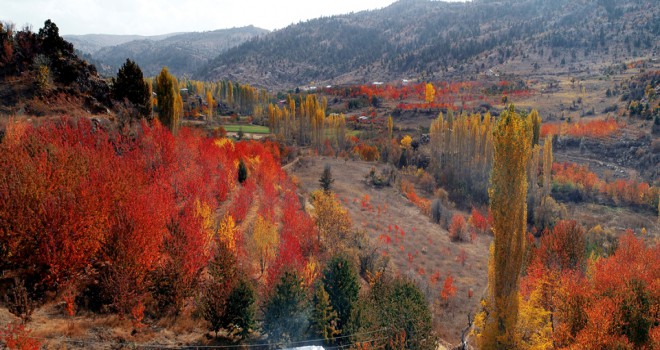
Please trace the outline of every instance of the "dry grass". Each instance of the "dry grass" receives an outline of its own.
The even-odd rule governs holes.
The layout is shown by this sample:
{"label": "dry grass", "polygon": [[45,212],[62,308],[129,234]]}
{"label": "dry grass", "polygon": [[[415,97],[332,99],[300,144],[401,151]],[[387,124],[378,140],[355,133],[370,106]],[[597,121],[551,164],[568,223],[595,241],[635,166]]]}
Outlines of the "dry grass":
{"label": "dry grass", "polygon": [[[319,187],[318,180],[326,163],[331,165],[334,180],[333,189],[351,215],[354,228],[364,230],[374,245],[378,246],[380,254],[388,255],[397,273],[414,279],[427,295],[432,306],[437,330],[441,337],[456,344],[460,339],[460,330],[466,325],[468,313],[473,313],[478,309],[479,299],[486,287],[487,273],[488,248],[491,238],[487,236],[478,236],[474,243],[454,243],[449,240],[447,231],[433,223],[394,188],[376,189],[367,185],[364,178],[373,165],[382,166],[376,163],[338,160],[331,158],[307,159],[290,171],[300,180],[301,190],[308,193]],[[457,295],[445,305],[440,300],[439,296],[444,280],[450,272],[454,279],[454,284],[457,288]],[[463,249],[467,257],[464,265],[457,261],[457,257]],[[390,235],[392,244],[385,244],[379,237],[383,234]],[[431,281],[432,275],[439,272],[441,277],[434,285]],[[370,206],[364,207],[362,201],[368,194]],[[474,293],[471,299],[467,297],[470,288]]]}

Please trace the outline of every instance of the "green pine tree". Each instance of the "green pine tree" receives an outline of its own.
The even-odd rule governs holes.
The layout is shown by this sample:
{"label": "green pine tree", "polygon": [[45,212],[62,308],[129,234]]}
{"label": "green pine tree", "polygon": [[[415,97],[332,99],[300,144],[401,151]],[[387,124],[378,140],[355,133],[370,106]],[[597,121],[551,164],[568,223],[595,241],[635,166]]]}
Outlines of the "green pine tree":
{"label": "green pine tree", "polygon": [[314,336],[321,337],[327,342],[331,342],[331,339],[342,333],[337,328],[338,316],[336,310],[335,312],[330,304],[329,296],[324,286],[321,282],[317,287],[314,296],[313,302],[314,306],[311,319],[313,328],[315,333]]}

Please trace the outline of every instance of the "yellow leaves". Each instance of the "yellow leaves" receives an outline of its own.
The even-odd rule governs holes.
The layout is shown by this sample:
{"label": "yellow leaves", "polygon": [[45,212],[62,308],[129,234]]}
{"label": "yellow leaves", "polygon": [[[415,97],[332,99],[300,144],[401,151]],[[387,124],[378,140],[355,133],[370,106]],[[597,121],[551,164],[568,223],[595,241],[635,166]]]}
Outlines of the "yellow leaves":
{"label": "yellow leaves", "polygon": [[387,121],[388,134],[390,139],[393,137],[393,127],[394,125],[392,116],[388,116]]}
{"label": "yellow leaves", "polygon": [[308,261],[304,268],[303,272],[303,276],[304,280],[309,288],[317,279],[320,275],[321,267],[319,263],[314,256],[311,256]]}
{"label": "yellow leaves", "polygon": [[436,91],[434,87],[431,83],[427,83],[425,87],[425,99],[426,103],[430,104],[434,102],[435,94]]}
{"label": "yellow leaves", "polygon": [[350,232],[352,224],[351,218],[346,209],[344,209],[331,191],[327,193],[321,190],[315,190],[312,194],[315,220],[319,231],[319,241],[332,242],[328,245],[334,246],[341,242],[343,238],[347,237]]}
{"label": "yellow leaves", "polygon": [[232,151],[234,148],[234,141],[228,138],[219,138],[214,141],[214,143],[215,145],[220,148],[224,148],[226,147],[231,148]]}
{"label": "yellow leaves", "polygon": [[208,251],[210,247],[210,243],[213,237],[213,224],[214,226],[213,217],[213,211],[211,207],[208,203],[195,199],[195,216],[202,218],[202,227],[205,233],[206,242],[205,243],[205,250]]}
{"label": "yellow leaves", "polygon": [[279,237],[276,226],[267,219],[258,214],[258,216],[253,227],[252,240],[253,246],[258,256],[262,273],[263,273],[269,261],[275,257],[277,247],[279,243]]}
{"label": "yellow leaves", "polygon": [[527,179],[527,169],[532,141],[530,125],[511,106],[509,110],[503,112],[493,132],[494,150],[494,160],[489,191],[490,207],[493,219],[492,229],[494,234],[493,249],[489,263],[489,299],[493,304],[493,309],[486,321],[486,325],[484,342],[503,348],[512,348],[515,343],[514,330],[518,322],[518,299],[519,279],[525,247]]}
{"label": "yellow leaves", "polygon": [[401,147],[405,149],[409,149],[411,145],[412,141],[412,139],[410,135],[405,135],[402,139],[400,143],[401,143]]}
{"label": "yellow leaves", "polygon": [[236,233],[237,231],[233,217],[229,214],[225,214],[225,215],[220,223],[219,228],[217,232],[219,240],[225,244],[229,250],[235,254],[237,253],[236,244]]}
{"label": "yellow leaves", "polygon": [[553,348],[552,337],[552,333],[551,312],[544,309],[541,304],[541,289],[535,289],[526,302],[519,294],[519,315],[516,330],[516,336],[518,343],[517,348],[523,350],[544,350]]}

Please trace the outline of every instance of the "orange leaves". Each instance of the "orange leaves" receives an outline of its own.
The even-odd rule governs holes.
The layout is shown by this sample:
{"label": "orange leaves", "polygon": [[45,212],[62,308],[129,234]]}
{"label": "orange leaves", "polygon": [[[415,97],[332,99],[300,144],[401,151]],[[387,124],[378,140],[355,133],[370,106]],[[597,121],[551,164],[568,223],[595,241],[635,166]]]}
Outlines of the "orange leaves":
{"label": "orange leaves", "polygon": [[623,203],[631,205],[646,205],[655,209],[655,202],[660,192],[657,187],[652,187],[647,183],[634,180],[629,180],[617,179],[612,182],[607,182],[601,179],[594,173],[590,171],[588,166],[584,166],[573,163],[554,163],[552,167],[553,179],[555,183],[574,186],[585,195],[590,196],[594,196],[597,194],[604,195],[615,203]]}
{"label": "orange leaves", "polygon": [[401,190],[404,195],[416,206],[417,206],[424,215],[430,215],[430,210],[431,202],[427,199],[418,196],[414,188],[413,184],[406,180],[401,181]]}
{"label": "orange leaves", "polygon": [[[618,248],[612,256],[590,261],[585,275],[580,264],[574,264],[567,257],[584,250],[573,241],[580,241],[579,233],[570,222],[560,222],[553,232],[546,232],[523,281],[522,296],[525,300],[534,296],[539,299],[537,304],[553,314],[553,341],[557,347],[598,348],[644,348],[652,344],[655,330],[654,325],[660,314],[660,297],[658,285],[660,278],[660,246],[656,244],[650,247],[645,246],[644,242],[628,232],[619,239]],[[577,250],[570,248],[576,246]]]}
{"label": "orange leaves", "polygon": [[479,233],[484,234],[490,230],[490,224],[487,218],[482,215],[476,208],[473,208],[469,220],[469,224],[476,229]]}
{"label": "orange leaves", "polygon": [[603,120],[598,120],[580,121],[573,123],[544,123],[541,127],[541,136],[545,137],[550,134],[555,135],[566,135],[574,137],[578,137],[605,138],[618,132],[623,126],[622,124],[610,118]]}
{"label": "orange leaves", "polygon": [[380,157],[379,149],[375,146],[371,146],[363,143],[361,143],[354,147],[353,152],[354,153],[359,156],[362,160],[367,161],[377,161]]}
{"label": "orange leaves", "polygon": [[446,304],[449,300],[451,298],[455,295],[457,290],[455,286],[453,284],[453,277],[450,273],[445,279],[441,293],[441,298]]}
{"label": "orange leaves", "polygon": [[467,241],[468,237],[467,227],[465,219],[462,214],[455,214],[452,218],[451,222],[449,226],[449,238],[453,241]]}

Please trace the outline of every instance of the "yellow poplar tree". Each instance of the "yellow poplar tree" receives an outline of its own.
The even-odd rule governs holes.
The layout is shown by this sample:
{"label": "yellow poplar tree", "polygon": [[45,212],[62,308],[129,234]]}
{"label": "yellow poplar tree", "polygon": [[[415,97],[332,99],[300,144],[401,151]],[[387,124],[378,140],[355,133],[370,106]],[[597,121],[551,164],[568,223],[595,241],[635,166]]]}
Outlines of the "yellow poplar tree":
{"label": "yellow poplar tree", "polygon": [[210,120],[211,120],[213,116],[214,109],[215,103],[215,99],[214,101],[213,96],[210,90],[207,90],[206,94],[206,98],[208,106],[209,121]]}
{"label": "yellow poplar tree", "polygon": [[387,120],[387,124],[389,139],[391,140],[393,136],[393,120],[392,116],[389,116]]}
{"label": "yellow poplar tree", "polygon": [[516,327],[518,320],[519,296],[519,279],[525,246],[527,178],[526,170],[530,152],[532,137],[529,125],[510,105],[509,110],[503,112],[493,132],[494,146],[494,160],[489,191],[490,207],[493,219],[492,228],[494,235],[489,262],[488,296],[485,307],[484,329],[479,339],[481,349],[516,349]]}
{"label": "yellow poplar tree", "polygon": [[221,221],[217,232],[219,240],[224,243],[229,250],[235,254],[237,253],[236,246],[236,230],[235,223],[232,216],[228,214],[226,214]]}
{"label": "yellow poplar tree", "polygon": [[259,260],[261,272],[263,274],[268,264],[275,256],[278,244],[279,244],[279,238],[276,226],[267,219],[263,217],[259,214],[254,225],[252,237],[253,239],[253,245]]}
{"label": "yellow poplar tree", "polygon": [[183,103],[179,91],[178,83],[175,77],[170,74],[166,66],[160,72],[155,81],[156,86],[155,88],[157,96],[159,110],[158,117],[162,124],[167,127],[174,133],[178,130],[183,109]]}
{"label": "yellow poplar tree", "polygon": [[425,100],[427,104],[433,103],[435,96],[435,92],[436,92],[434,87],[431,83],[427,83],[425,87]]}

